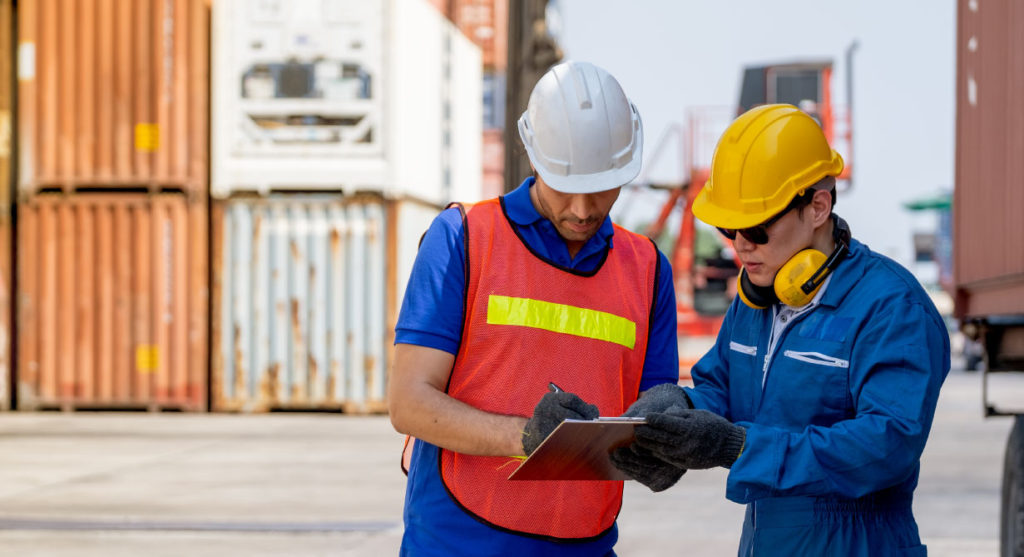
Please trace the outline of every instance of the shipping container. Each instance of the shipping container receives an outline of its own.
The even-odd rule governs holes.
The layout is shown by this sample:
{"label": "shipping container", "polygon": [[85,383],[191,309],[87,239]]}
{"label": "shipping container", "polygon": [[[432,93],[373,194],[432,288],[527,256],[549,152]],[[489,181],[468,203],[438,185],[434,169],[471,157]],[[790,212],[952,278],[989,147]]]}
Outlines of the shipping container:
{"label": "shipping container", "polygon": [[390,238],[394,238],[393,245],[389,243],[389,250],[394,254],[388,257],[389,262],[393,261],[394,279],[396,286],[393,308],[395,313],[389,330],[393,331],[397,315],[419,247],[420,241],[434,219],[440,212],[442,207],[412,199],[402,199],[389,202],[389,215],[393,215],[388,222]]}
{"label": "shipping container", "polygon": [[983,371],[981,395],[985,416],[1015,416],[1005,449],[1001,490],[1000,555],[1015,555],[1024,544],[1024,519],[1020,510],[1024,495],[1024,404],[1018,387],[1024,367],[1024,174],[1024,30],[1024,5],[1020,2],[981,2],[977,0],[959,0],[957,4],[956,161],[953,212],[953,270],[955,313],[966,336],[962,356],[972,370],[974,360],[981,359]]}
{"label": "shipping container", "polygon": [[481,48],[484,70],[490,72],[504,72],[507,65],[509,0],[453,0],[451,18],[467,37]]}
{"label": "shipping container", "polygon": [[[444,32],[448,38],[445,42],[442,51],[449,67],[444,71],[451,75],[442,97],[445,108],[441,122],[445,144],[441,148],[443,181],[440,196],[427,196],[412,192],[407,193],[442,203],[453,201],[474,202],[483,199],[482,177],[483,121],[483,91],[484,83],[480,69],[480,53],[478,48],[466,40],[457,29],[446,27]],[[416,184],[419,180],[416,165],[401,168],[400,184]],[[408,145],[410,150],[419,148],[422,152],[422,146]]]}
{"label": "shipping container", "polygon": [[19,190],[23,196],[39,191],[74,191],[118,188],[204,192],[207,183],[209,38],[209,0],[25,0],[18,2],[18,106]]}
{"label": "shipping container", "polygon": [[17,299],[18,352],[16,381],[18,409],[132,408],[205,411],[207,396],[208,259],[207,214],[205,202],[190,202],[185,194],[92,193],[70,195],[42,194],[23,201],[18,208],[17,263],[18,280]]}
{"label": "shipping container", "polygon": [[440,203],[453,199],[472,201],[480,197],[481,71],[480,50],[426,0],[297,0],[290,2],[250,2],[243,0],[221,0],[213,4],[212,195],[219,200],[251,193],[263,195],[292,191],[354,192],[375,190],[391,197],[412,196]]}
{"label": "shipping container", "polygon": [[960,1],[958,17],[957,140],[954,203],[954,279],[956,284],[958,316],[1024,315],[1024,198],[1024,120],[1024,62],[1024,8],[1017,2],[990,2]]}
{"label": "shipping container", "polygon": [[483,131],[483,172],[482,197],[486,199],[499,196],[505,192],[504,175],[504,146],[502,129],[489,129]]}
{"label": "shipping container", "polygon": [[317,194],[289,194],[276,196],[240,198],[213,202],[213,337],[212,390],[214,411],[259,412],[274,410],[339,410],[350,413],[374,413],[386,411],[386,370],[390,368],[397,312],[422,234],[439,211],[438,206],[413,200],[385,200],[378,196],[343,197]]}

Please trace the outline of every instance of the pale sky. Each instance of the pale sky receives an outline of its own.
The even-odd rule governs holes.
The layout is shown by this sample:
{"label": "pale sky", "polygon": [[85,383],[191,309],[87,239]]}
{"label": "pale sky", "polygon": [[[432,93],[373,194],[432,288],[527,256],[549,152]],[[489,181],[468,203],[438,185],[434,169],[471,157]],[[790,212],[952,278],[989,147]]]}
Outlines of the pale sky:
{"label": "pale sky", "polygon": [[[903,209],[902,202],[952,188],[954,173],[956,0],[858,1],[764,0],[556,0],[562,21],[561,42],[568,58],[593,62],[614,74],[641,112],[645,127],[645,165],[657,139],[672,122],[683,122],[687,107],[737,104],[743,66],[803,60],[833,59],[832,89],[836,103],[846,104],[845,49],[856,39],[859,43],[853,62],[854,78],[854,184],[851,191],[840,197],[835,211],[849,221],[855,237],[909,267],[912,256],[911,232],[923,222]],[[647,195],[628,202],[625,192],[618,205],[629,207],[625,220],[637,220],[644,206],[653,204]],[[676,163],[650,165],[644,170],[654,178],[670,178]]]}

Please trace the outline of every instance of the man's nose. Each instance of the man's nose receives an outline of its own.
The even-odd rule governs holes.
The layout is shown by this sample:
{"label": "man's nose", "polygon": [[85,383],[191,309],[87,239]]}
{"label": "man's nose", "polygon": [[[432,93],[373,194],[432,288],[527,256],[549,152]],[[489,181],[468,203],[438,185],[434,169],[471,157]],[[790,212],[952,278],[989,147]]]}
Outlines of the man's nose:
{"label": "man's nose", "polygon": [[576,218],[580,220],[587,220],[591,215],[593,211],[593,201],[590,195],[586,194],[573,194],[570,200],[569,209],[571,214]]}

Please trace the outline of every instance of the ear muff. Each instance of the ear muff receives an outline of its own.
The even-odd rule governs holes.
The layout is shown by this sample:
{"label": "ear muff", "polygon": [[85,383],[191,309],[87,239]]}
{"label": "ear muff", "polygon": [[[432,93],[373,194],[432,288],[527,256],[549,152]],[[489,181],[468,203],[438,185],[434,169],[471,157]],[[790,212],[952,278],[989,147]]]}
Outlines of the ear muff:
{"label": "ear muff", "polygon": [[764,309],[779,302],[774,290],[772,287],[764,287],[753,284],[750,280],[744,268],[741,268],[738,280],[739,284],[737,292],[741,300],[748,306],[754,309]]}
{"label": "ear muff", "polygon": [[807,290],[807,284],[815,273],[823,267],[828,258],[824,253],[815,249],[804,249],[792,257],[779,269],[774,280],[774,290],[779,300],[787,305],[797,307],[805,305],[811,301],[823,282],[823,277]]}
{"label": "ear muff", "polygon": [[810,248],[800,251],[786,262],[777,273],[772,287],[762,287],[752,284],[743,268],[740,272],[738,294],[745,304],[755,309],[764,309],[779,302],[796,307],[804,306],[811,301],[828,276],[848,254],[851,235],[849,227],[843,219],[833,214],[833,237],[836,247],[828,257],[823,252]]}

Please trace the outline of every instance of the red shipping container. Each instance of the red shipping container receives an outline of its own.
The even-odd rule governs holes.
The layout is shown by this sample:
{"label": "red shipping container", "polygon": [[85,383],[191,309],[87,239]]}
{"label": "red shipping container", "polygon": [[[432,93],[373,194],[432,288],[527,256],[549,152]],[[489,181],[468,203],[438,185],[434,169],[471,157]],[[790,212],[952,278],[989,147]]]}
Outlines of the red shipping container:
{"label": "red shipping container", "polygon": [[1024,159],[1020,155],[1024,150],[1024,65],[1021,57],[1024,52],[1024,7],[1018,2],[975,2],[962,0],[958,3],[956,159],[954,203],[954,280],[956,285],[958,318],[1024,314],[1024,206]]}
{"label": "red shipping container", "polygon": [[19,191],[26,196],[40,190],[76,191],[82,188],[136,188],[205,191],[207,181],[209,60],[209,5],[205,0],[25,0],[18,3]]}
{"label": "red shipping container", "polygon": [[18,206],[18,324],[17,400],[19,409],[131,408],[203,411],[206,407],[208,274],[206,202],[189,202],[184,194],[122,194],[96,193],[77,195],[39,195]]}

